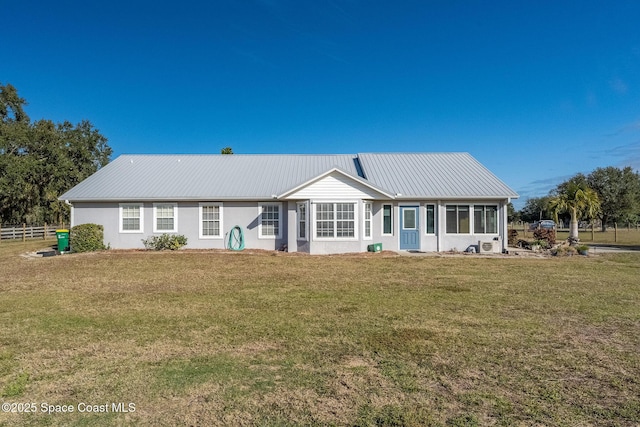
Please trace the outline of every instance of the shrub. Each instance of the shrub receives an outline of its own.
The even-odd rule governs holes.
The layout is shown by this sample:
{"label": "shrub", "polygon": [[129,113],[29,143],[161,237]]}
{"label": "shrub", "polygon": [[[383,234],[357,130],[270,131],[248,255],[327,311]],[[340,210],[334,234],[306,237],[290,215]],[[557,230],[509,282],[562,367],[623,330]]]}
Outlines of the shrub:
{"label": "shrub", "polygon": [[88,223],[78,225],[71,228],[69,238],[71,247],[74,252],[87,252],[107,249],[104,244],[104,236],[103,225]]}
{"label": "shrub", "polygon": [[589,246],[582,244],[581,245],[577,245],[575,248],[580,254],[584,254],[588,253],[589,249]]}
{"label": "shrub", "polygon": [[551,229],[539,228],[534,231],[534,239],[541,241],[547,241],[547,247],[551,247],[556,244],[556,229]]}
{"label": "shrub", "polygon": [[171,235],[166,233],[159,236],[152,236],[146,239],[141,239],[146,249],[159,250],[177,250],[181,248],[187,244],[187,238],[183,235]]}
{"label": "shrub", "polygon": [[538,245],[540,248],[541,249],[545,250],[550,248],[550,246],[548,240],[542,239],[540,240],[536,240],[532,242],[531,243],[532,247],[534,245]]}
{"label": "shrub", "polygon": [[556,248],[552,251],[552,254],[558,256],[571,256],[577,254],[577,250],[574,246],[564,245],[563,245]]}

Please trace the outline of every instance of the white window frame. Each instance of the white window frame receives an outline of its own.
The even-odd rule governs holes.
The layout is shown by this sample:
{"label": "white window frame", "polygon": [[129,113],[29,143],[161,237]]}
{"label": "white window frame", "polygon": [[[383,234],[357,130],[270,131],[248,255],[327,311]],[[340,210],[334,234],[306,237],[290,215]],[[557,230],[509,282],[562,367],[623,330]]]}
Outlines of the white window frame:
{"label": "white window frame", "polygon": [[[363,240],[373,240],[373,203],[369,201],[363,201]],[[367,224],[369,227],[369,235],[367,235]],[[369,217],[367,219],[367,213]]]}
{"label": "white window frame", "polygon": [[[174,233],[178,232],[178,207],[177,203],[173,202],[166,202],[160,203],[153,203],[153,233]],[[157,213],[157,208],[163,206],[172,206],[173,210],[173,229],[169,230],[159,230],[157,226],[157,222],[158,218]]]}
{"label": "white window frame", "polygon": [[[312,211],[312,236],[315,241],[354,241],[358,240],[359,230],[359,214],[358,201],[352,200],[319,200],[312,203],[313,208]],[[354,237],[337,237],[337,221],[338,223],[336,208],[336,204],[349,204],[354,206],[354,217],[353,221],[354,229]],[[333,208],[334,216],[332,220],[334,222],[333,237],[317,237],[317,225],[316,208],[317,204],[332,204]]]}
{"label": "white window frame", "polygon": [[[304,241],[309,241],[309,223],[310,217],[309,206],[308,202],[304,202],[298,202],[296,205],[296,216],[297,214],[296,223],[296,236],[297,240]],[[305,215],[304,222],[304,226],[300,225],[302,220],[300,210],[303,207]],[[301,231],[304,231],[304,236],[301,236]]]}
{"label": "white window frame", "polygon": [[[130,203],[119,203],[119,232],[129,234],[140,234],[144,233],[144,204],[137,202]],[[139,208],[140,215],[139,220],[140,226],[138,230],[123,230],[123,207],[135,206]]]}
{"label": "white window frame", "polygon": [[[383,203],[381,209],[381,234],[384,236],[393,236],[394,234],[394,208],[393,204],[389,203]],[[385,220],[384,212],[385,206],[389,206],[391,207],[390,212],[391,232],[389,233],[385,232],[384,225],[384,218]]]}
{"label": "white window frame", "polygon": [[[281,239],[283,230],[282,207],[282,203],[278,202],[264,202],[258,204],[258,239]],[[264,206],[274,206],[278,208],[278,235],[263,235],[262,224],[262,215]]]}
{"label": "white window frame", "polygon": [[[473,226],[474,228],[473,233],[476,234],[490,234],[488,235],[498,234],[498,230],[499,226],[498,227],[499,220],[498,222],[499,214],[499,206],[496,204],[478,204],[473,206]],[[494,207],[496,215],[495,226],[496,230],[491,232],[486,231],[487,229],[487,207]],[[479,231],[475,230],[476,208],[482,208],[482,220],[484,227],[484,231]]]}
{"label": "white window frame", "polygon": [[[199,239],[224,239],[223,216],[223,202],[200,202],[199,205]],[[203,224],[203,207],[218,207],[219,211],[219,216],[218,220],[219,224],[219,235],[204,235],[203,233],[204,229]]]}
{"label": "white window frame", "polygon": [[[459,203],[453,203],[445,205],[445,234],[452,235],[469,235],[473,234],[473,222],[474,218],[473,215],[474,205],[470,203],[465,203],[461,202]],[[453,205],[456,209],[456,232],[449,232],[447,228],[449,224],[448,223],[448,212],[447,208]],[[469,226],[468,224],[469,232],[460,232],[460,207],[467,207]]]}
{"label": "white window frame", "polygon": [[[425,234],[428,235],[435,235],[438,229],[438,205],[435,203],[425,203]],[[433,209],[434,221],[433,232],[429,232],[428,229],[428,207],[432,205]]]}
{"label": "white window frame", "polygon": [[[418,230],[418,226],[419,226],[418,222],[419,216],[419,206],[411,205],[401,206],[400,212],[402,223],[401,221],[402,226],[402,230]],[[413,227],[407,227],[405,214],[412,211],[415,215],[413,219],[414,225]]]}

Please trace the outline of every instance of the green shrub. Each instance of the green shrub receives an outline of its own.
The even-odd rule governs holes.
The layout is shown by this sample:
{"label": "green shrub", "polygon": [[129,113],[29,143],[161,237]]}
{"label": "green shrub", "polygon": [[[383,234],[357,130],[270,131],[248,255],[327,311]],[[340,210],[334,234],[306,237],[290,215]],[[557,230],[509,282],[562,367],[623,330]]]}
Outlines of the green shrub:
{"label": "green shrub", "polygon": [[584,252],[588,252],[589,248],[590,247],[584,244],[580,244],[575,247],[578,252],[580,253]]}
{"label": "green shrub", "polygon": [[566,245],[562,245],[552,250],[552,254],[556,256],[573,256],[573,255],[577,254],[577,249],[573,246]]}
{"label": "green shrub", "polygon": [[181,248],[187,244],[187,238],[183,235],[171,235],[166,233],[159,236],[152,236],[146,239],[141,239],[146,249],[159,250],[177,250]]}
{"label": "green shrub", "polygon": [[88,223],[78,225],[71,228],[69,237],[70,241],[70,245],[74,253],[75,252],[86,252],[97,251],[106,249],[104,242],[104,233],[102,225]]}
{"label": "green shrub", "polygon": [[535,240],[532,242],[531,243],[532,247],[533,245],[537,245],[541,247],[539,248],[545,250],[550,248],[550,245],[548,240],[542,239],[540,240]]}

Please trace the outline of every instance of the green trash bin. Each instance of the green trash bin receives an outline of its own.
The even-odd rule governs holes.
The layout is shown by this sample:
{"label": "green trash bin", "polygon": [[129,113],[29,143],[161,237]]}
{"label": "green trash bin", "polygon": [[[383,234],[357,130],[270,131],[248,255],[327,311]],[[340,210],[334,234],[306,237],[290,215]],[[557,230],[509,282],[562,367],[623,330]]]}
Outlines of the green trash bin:
{"label": "green trash bin", "polygon": [[367,248],[369,252],[381,252],[382,250],[382,243],[375,243],[367,246]]}
{"label": "green trash bin", "polygon": [[56,235],[58,243],[58,250],[61,254],[70,251],[69,238],[69,230],[65,229],[60,229],[56,230]]}

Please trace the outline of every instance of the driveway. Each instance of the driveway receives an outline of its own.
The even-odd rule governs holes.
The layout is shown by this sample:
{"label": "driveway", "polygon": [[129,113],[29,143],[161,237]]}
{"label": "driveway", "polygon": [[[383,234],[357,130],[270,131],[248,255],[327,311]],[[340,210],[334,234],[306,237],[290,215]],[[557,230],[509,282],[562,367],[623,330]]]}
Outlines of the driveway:
{"label": "driveway", "polygon": [[620,246],[613,244],[586,244],[590,247],[589,252],[597,254],[598,253],[635,253],[640,252],[640,246]]}

